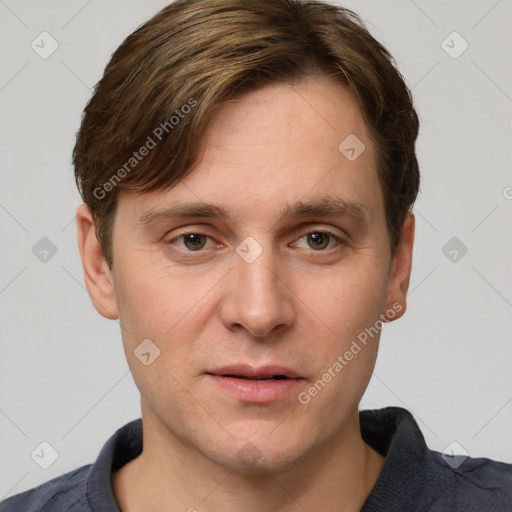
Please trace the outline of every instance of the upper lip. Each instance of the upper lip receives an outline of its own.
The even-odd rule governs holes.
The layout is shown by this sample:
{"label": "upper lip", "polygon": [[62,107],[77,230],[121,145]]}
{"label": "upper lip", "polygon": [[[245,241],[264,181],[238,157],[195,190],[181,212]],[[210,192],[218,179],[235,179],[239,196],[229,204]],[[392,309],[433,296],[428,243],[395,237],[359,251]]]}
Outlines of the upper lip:
{"label": "upper lip", "polygon": [[234,364],[213,369],[206,372],[207,374],[221,376],[227,376],[227,375],[240,377],[253,378],[270,378],[276,376],[283,376],[289,378],[301,378],[301,375],[287,367],[279,365],[267,365],[259,367],[255,367],[245,364]]}

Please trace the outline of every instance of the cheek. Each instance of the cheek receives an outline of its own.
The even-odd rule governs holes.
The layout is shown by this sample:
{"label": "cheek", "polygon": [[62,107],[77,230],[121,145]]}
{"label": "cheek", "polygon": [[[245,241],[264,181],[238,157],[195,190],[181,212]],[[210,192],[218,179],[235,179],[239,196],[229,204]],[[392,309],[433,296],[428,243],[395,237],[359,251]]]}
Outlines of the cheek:
{"label": "cheek", "polygon": [[210,281],[203,276],[195,277],[183,276],[179,277],[173,276],[167,271],[157,270],[134,266],[138,271],[120,271],[115,289],[121,324],[129,331],[137,334],[137,336],[161,338],[172,331],[182,329],[183,322],[187,323],[187,317],[196,310],[202,299],[211,287]]}
{"label": "cheek", "polygon": [[[189,294],[184,292],[182,286],[176,286],[175,281],[170,281],[141,271],[135,272],[119,273],[116,291],[124,350],[133,378],[143,397],[150,403],[161,403],[170,407],[187,398],[187,393],[182,383],[187,382],[197,369],[190,362],[189,353],[192,347],[190,342],[194,337],[194,329],[200,326],[194,319],[195,313],[194,305],[199,301],[196,295],[201,295],[201,290]],[[149,357],[143,357],[144,353],[149,353]],[[167,392],[162,394],[163,388]]]}
{"label": "cheek", "polygon": [[[197,361],[199,342],[209,320],[214,313],[215,299],[214,281],[206,276],[170,276],[168,270],[164,276],[160,268],[155,270],[139,267],[138,272],[119,272],[116,290],[124,349],[130,369],[136,382],[144,396],[149,396],[155,389],[172,388],[174,397],[178,400],[183,388],[178,383],[188,382],[195,377],[200,369],[204,367],[204,360]],[[156,346],[155,352],[159,356],[147,367],[136,357],[142,342],[148,339]]]}
{"label": "cheek", "polygon": [[121,276],[115,291],[119,312],[119,318],[123,331],[123,336],[126,342],[126,334],[130,339],[132,344],[141,338],[155,338],[157,334],[156,325],[156,319],[161,317],[162,312],[160,308],[167,303],[168,298],[162,295],[162,291],[158,285],[151,279],[141,279],[141,275],[139,274],[129,278]]}
{"label": "cheek", "polygon": [[301,297],[306,308],[310,309],[317,318],[317,323],[325,326],[325,331],[332,334],[340,340],[346,340],[367,327],[373,325],[383,311],[386,303],[386,287],[387,281],[382,269],[378,267],[378,262],[374,260],[374,265],[366,265],[362,266],[348,265],[344,268],[337,268],[329,275],[313,278],[302,278]]}
{"label": "cheek", "polygon": [[309,339],[314,340],[314,350],[309,349],[310,360],[314,362],[314,375],[301,403],[307,403],[320,410],[332,410],[331,421],[325,423],[324,429],[328,429],[342,421],[347,410],[355,410],[369,382],[376,360],[381,330],[383,323],[380,315],[385,311],[385,280],[379,272],[368,271],[359,273],[354,270],[346,275],[340,273],[337,278],[329,281],[328,293],[321,294],[316,292],[307,299],[314,307],[314,315],[309,312],[308,317],[318,328],[317,334],[309,333]]}
{"label": "cheek", "polygon": [[385,282],[380,271],[372,271],[368,268],[362,270],[348,267],[343,271],[339,271],[329,279],[320,280],[326,285],[323,290],[309,282],[305,289],[310,291],[304,297],[304,308],[302,315],[317,329],[310,329],[301,323],[307,338],[314,341],[314,350],[309,346],[307,350],[314,363],[316,378],[321,380],[319,387],[326,383],[330,390],[324,394],[320,402],[324,400],[336,402],[359,396],[365,389],[375,363],[382,324],[380,316],[384,311],[386,301]]}

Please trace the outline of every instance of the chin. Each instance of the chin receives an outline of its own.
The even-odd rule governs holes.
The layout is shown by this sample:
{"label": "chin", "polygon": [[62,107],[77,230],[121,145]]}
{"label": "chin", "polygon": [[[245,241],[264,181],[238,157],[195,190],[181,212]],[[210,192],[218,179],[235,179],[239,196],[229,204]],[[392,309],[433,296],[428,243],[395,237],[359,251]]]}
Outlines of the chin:
{"label": "chin", "polygon": [[217,462],[227,469],[235,473],[251,476],[261,476],[286,470],[294,466],[296,462],[296,454],[288,452],[262,451],[250,443],[248,443],[237,452],[231,455],[229,459],[225,459]]}
{"label": "chin", "polygon": [[210,449],[205,455],[214,462],[233,472],[251,475],[265,475],[286,470],[296,465],[298,459],[305,455],[305,446],[308,444],[305,439],[298,439],[296,430],[293,434],[282,432],[270,439],[267,431],[259,435],[247,436],[233,440],[219,453],[218,449],[214,454]]}

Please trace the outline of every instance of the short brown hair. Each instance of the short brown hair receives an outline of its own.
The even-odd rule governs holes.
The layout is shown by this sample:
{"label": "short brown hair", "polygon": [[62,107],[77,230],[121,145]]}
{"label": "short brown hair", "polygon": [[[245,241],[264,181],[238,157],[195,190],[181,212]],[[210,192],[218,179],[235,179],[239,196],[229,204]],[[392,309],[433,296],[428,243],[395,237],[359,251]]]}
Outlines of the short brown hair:
{"label": "short brown hair", "polygon": [[377,168],[385,202],[387,225],[392,255],[398,243],[406,213],[415,201],[419,186],[419,170],[414,148],[419,126],[410,92],[388,51],[371,36],[358,16],[348,9],[313,0],[178,0],[163,9],[126,38],[113,55],[85,110],[73,153],[76,181],[84,202],[90,207],[95,219],[97,236],[109,267],[112,263],[112,231],[119,189],[144,192],[172,186],[192,171],[200,142],[216,110],[226,101],[243,92],[271,82],[292,80],[320,72],[339,80],[354,91],[376,147],[378,156]]}

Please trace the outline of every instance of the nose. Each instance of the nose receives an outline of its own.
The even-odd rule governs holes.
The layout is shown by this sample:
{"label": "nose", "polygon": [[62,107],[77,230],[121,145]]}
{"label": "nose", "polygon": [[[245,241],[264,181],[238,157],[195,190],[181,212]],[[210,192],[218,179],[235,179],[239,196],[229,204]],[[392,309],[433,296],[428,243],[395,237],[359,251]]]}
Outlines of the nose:
{"label": "nose", "polygon": [[280,276],[279,272],[282,267],[276,259],[270,247],[265,247],[260,255],[252,262],[247,261],[237,253],[234,256],[233,269],[228,273],[226,287],[221,306],[221,315],[223,324],[231,331],[245,329],[254,337],[261,338],[270,338],[279,332],[291,326],[295,317],[295,309],[293,303],[294,295],[285,281],[284,275]]}

